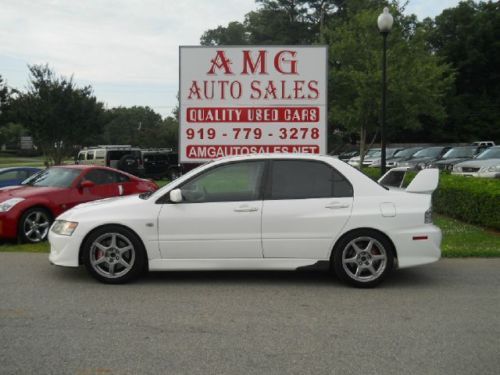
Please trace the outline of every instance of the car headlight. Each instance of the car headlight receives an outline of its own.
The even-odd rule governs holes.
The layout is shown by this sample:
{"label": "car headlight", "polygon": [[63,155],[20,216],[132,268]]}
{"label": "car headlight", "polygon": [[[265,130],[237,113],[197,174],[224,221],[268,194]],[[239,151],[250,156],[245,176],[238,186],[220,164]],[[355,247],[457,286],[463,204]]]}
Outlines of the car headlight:
{"label": "car headlight", "polygon": [[77,222],[74,222],[62,220],[56,220],[53,225],[51,229],[51,231],[55,233],[60,235],[71,236],[76,228],[77,228],[78,224]]}
{"label": "car headlight", "polygon": [[456,165],[454,166],[453,167],[453,171],[456,172],[461,172],[461,167]]}
{"label": "car headlight", "polygon": [[25,198],[12,198],[10,199],[9,199],[0,203],[0,212],[6,212],[8,211],[17,204],[25,200]]}
{"label": "car headlight", "polygon": [[500,172],[500,165],[495,165],[497,166],[492,166],[487,169],[488,172]]}

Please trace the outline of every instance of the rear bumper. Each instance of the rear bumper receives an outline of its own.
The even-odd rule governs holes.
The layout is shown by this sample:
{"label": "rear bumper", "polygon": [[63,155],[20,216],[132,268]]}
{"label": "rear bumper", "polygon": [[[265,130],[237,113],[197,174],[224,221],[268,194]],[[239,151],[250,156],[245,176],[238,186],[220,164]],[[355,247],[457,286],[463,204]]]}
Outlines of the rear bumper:
{"label": "rear bumper", "polygon": [[399,268],[403,268],[426,264],[435,262],[441,258],[441,248],[442,234],[440,229],[434,225],[422,225],[421,227],[406,229],[392,232],[390,236],[396,248]]}

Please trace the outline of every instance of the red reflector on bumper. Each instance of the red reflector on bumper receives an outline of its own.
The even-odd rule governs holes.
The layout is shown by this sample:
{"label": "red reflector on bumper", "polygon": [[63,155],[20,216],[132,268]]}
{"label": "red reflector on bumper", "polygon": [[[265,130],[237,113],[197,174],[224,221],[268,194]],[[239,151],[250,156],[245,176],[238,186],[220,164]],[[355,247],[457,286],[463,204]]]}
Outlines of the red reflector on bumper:
{"label": "red reflector on bumper", "polygon": [[413,236],[413,240],[427,240],[428,238],[428,236]]}

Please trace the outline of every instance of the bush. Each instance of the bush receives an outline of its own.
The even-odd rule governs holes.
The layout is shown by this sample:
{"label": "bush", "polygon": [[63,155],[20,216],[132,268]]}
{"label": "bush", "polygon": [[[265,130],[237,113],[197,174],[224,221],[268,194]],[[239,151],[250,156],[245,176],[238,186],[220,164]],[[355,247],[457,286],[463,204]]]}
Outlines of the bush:
{"label": "bush", "polygon": [[[445,173],[441,173],[439,187],[434,193],[433,198],[433,209],[437,212],[465,222],[475,224],[500,230],[500,179],[490,179],[456,176]],[[376,181],[380,175],[379,168],[366,168],[362,171]],[[407,173],[408,181],[406,178],[404,185],[406,186],[416,173]]]}
{"label": "bush", "polygon": [[500,180],[494,179],[474,178],[441,174],[439,187],[434,194],[433,203],[435,211],[460,220],[500,230]]}

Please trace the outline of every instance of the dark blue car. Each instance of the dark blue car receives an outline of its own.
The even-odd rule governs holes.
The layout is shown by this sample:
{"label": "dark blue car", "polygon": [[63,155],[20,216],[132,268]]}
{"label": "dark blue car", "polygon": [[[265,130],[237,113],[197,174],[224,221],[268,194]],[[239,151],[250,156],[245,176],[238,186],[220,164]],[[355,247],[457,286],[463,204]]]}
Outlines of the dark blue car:
{"label": "dark blue car", "polygon": [[0,168],[0,188],[3,187],[15,185],[19,185],[27,178],[41,170],[40,168],[28,167],[11,167],[7,168]]}

